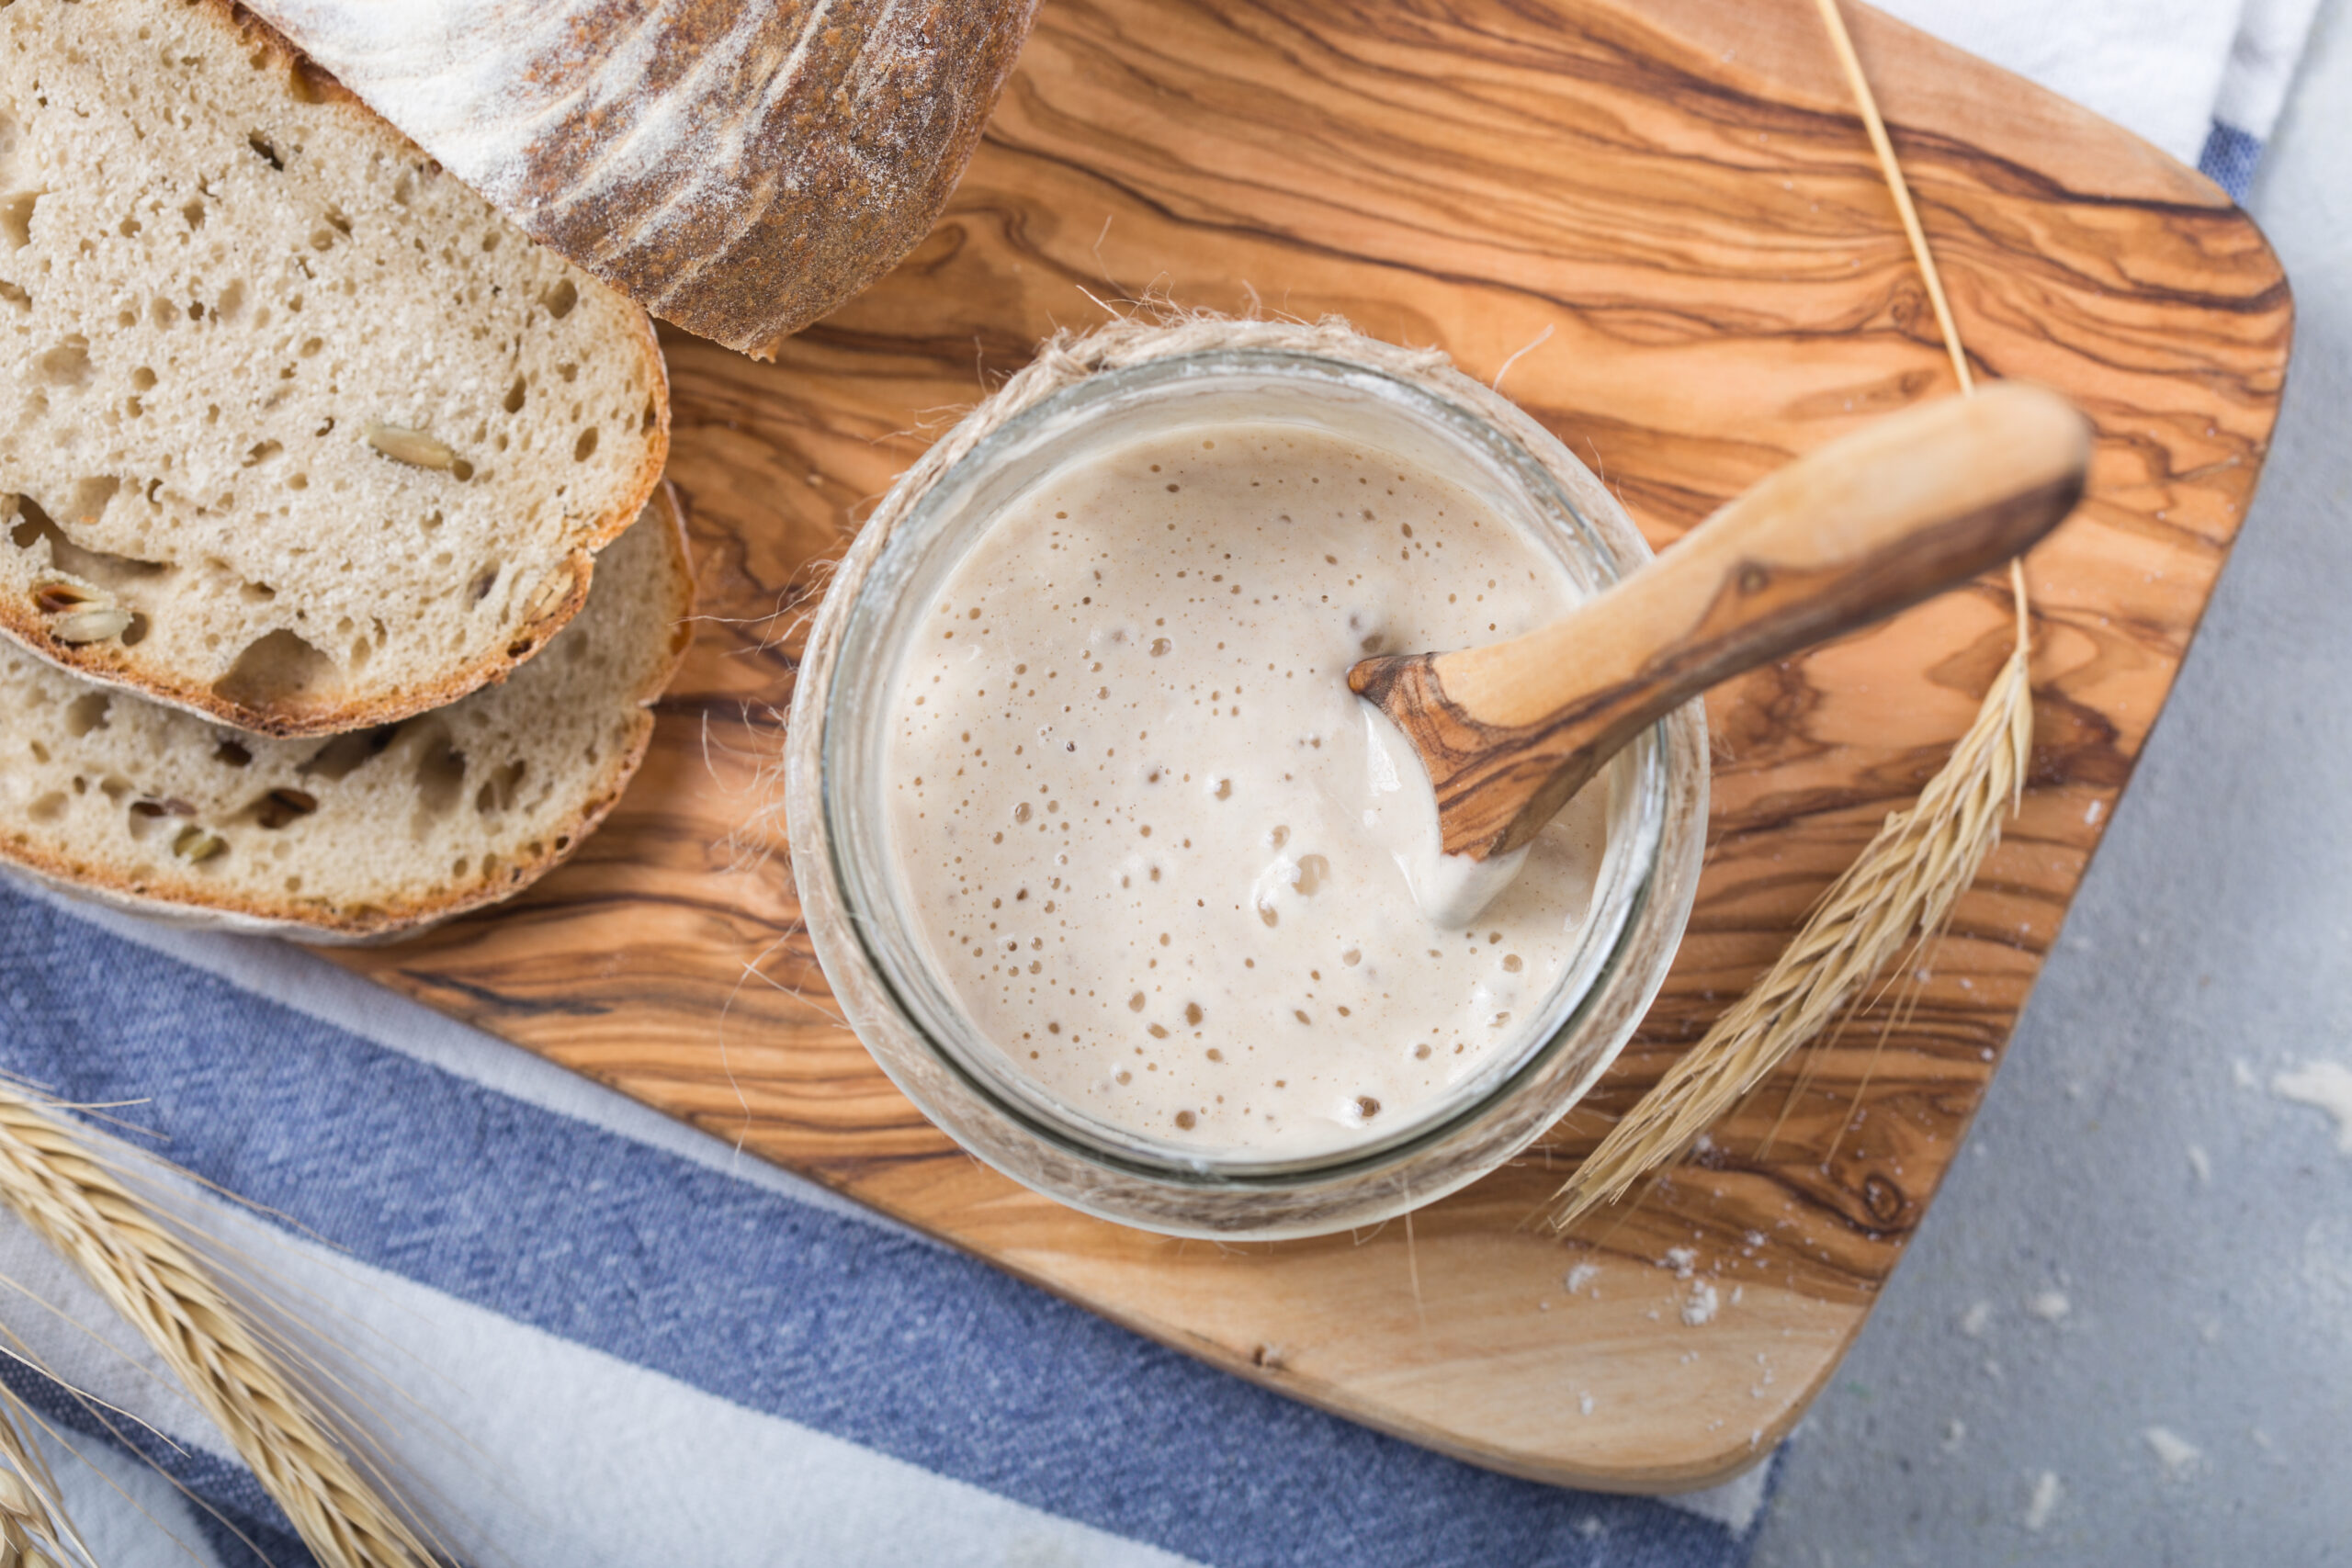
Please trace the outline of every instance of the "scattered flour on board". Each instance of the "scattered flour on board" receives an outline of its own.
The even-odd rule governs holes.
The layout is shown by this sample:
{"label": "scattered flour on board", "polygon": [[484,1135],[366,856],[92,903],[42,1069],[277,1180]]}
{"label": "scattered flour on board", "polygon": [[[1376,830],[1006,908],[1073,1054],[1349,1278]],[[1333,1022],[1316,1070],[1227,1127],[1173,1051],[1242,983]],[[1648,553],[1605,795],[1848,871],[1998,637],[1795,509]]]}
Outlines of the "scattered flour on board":
{"label": "scattered flour on board", "polygon": [[2352,1155],[2352,1068],[2334,1061],[2313,1061],[2295,1070],[2274,1075],[2269,1088],[2273,1096],[2323,1111],[2336,1122],[2338,1151]]}
{"label": "scattered flour on board", "polygon": [[2193,1471],[2203,1457],[2201,1449],[2162,1426],[2152,1426],[2143,1433],[2143,1439],[2158,1460],[2167,1479],[2176,1480],[2183,1478]]}
{"label": "scattered flour on board", "polygon": [[1675,1247],[1666,1251],[1661,1266],[1673,1269],[1678,1278],[1687,1280],[1690,1278],[1695,1269],[1697,1255],[1695,1249],[1686,1247]]}
{"label": "scattered flour on board", "polygon": [[1579,1415],[1589,1416],[1593,1414],[1595,1404],[1594,1398],[1589,1392],[1579,1394],[1578,1401]]}
{"label": "scattered flour on board", "polygon": [[2027,1302],[2027,1310],[2030,1314],[2046,1322],[2056,1323],[2067,1316],[2071,1310],[2070,1299],[2061,1291],[2052,1290],[2038,1293]]}
{"label": "scattered flour on board", "polygon": [[1597,1265],[1588,1262],[1579,1262],[1566,1271],[1564,1280],[1565,1291],[1574,1296],[1598,1278],[1600,1271]]}
{"label": "scattered flour on board", "polygon": [[2027,1530],[2038,1532],[2047,1525],[2064,1494],[2063,1486],[2054,1472],[2043,1471],[2035,1482],[2021,1522]]}
{"label": "scattered flour on board", "polygon": [[1681,1320],[1686,1326],[1696,1327],[1711,1322],[1715,1316],[1719,1303],[1718,1292],[1713,1284],[1703,1281],[1695,1282],[1680,1309]]}

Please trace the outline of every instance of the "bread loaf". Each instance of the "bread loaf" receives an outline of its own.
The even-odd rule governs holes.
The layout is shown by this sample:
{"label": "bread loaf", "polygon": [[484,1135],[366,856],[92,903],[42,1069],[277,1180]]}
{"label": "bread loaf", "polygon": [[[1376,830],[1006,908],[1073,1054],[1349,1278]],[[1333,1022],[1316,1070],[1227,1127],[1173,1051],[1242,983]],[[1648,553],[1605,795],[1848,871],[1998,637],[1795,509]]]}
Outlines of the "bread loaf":
{"label": "bread loaf", "polygon": [[17,0],[0,10],[0,628],[60,665],[256,730],[285,735],[340,731],[445,705],[529,657],[584,601],[594,553],[638,515],[667,452],[666,383],[649,321],[638,307],[528,237],[268,31],[214,0]]}
{"label": "bread loaf", "polygon": [[887,271],[928,232],[968,161],[1028,30],[1036,0],[254,0],[256,8],[357,94],[542,241],[684,328],[757,355]]}
{"label": "bread loaf", "polygon": [[0,744],[0,860],[72,890],[143,913],[329,942],[368,941],[409,930],[511,895],[566,858],[612,807],[644,753],[654,722],[649,707],[675,670],[688,639],[693,581],[673,502],[665,486],[634,527],[610,547],[585,609],[507,682],[403,722],[321,740],[260,738],[77,678],[0,644],[0,702],[11,717]]}

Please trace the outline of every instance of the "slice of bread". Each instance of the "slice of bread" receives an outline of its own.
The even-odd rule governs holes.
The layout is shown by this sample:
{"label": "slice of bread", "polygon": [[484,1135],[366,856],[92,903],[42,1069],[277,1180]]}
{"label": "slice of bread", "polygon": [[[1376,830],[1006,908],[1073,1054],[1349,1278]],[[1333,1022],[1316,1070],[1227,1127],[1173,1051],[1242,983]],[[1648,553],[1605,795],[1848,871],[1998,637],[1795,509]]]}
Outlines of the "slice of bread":
{"label": "slice of bread", "polygon": [[665,485],[634,527],[610,547],[586,609],[508,681],[406,721],[321,740],[259,737],[74,677],[0,643],[0,701],[10,716],[0,748],[0,861],[114,906],[213,925],[340,942],[395,935],[511,895],[566,858],[610,809],[642,758],[654,725],[650,706],[676,669],[689,639],[693,579],[673,497]]}
{"label": "slice of bread", "polygon": [[593,553],[629,524],[653,489],[667,452],[667,386],[644,311],[526,235],[266,28],[217,0],[16,0],[0,10],[0,628],[61,666],[262,732],[314,735],[380,723],[448,703],[528,658],[585,600]]}

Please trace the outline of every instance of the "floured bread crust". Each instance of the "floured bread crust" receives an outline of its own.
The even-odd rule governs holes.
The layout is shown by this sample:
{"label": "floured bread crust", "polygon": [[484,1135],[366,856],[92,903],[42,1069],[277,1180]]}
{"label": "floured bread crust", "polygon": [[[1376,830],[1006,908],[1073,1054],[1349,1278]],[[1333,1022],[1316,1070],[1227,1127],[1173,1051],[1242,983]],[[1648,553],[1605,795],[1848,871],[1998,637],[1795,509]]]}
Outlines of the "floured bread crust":
{"label": "floured bread crust", "polygon": [[763,358],[782,340],[889,270],[930,231],[973,152],[1028,32],[1036,0],[404,0],[399,5],[334,0],[255,0],[256,6],[359,95],[541,240],[609,281],[666,320]]}
{"label": "floured bread crust", "polygon": [[629,524],[652,491],[667,451],[667,382],[644,311],[528,236],[259,24],[215,0],[17,0],[0,10],[0,629],[60,666],[264,733],[318,734],[383,723],[450,702],[528,659],[585,601],[595,551]]}
{"label": "floured bread crust", "polygon": [[70,891],[145,915],[326,942],[380,941],[513,895],[569,856],[611,809],[643,757],[654,725],[650,707],[682,660],[691,635],[692,575],[674,494],[664,485],[636,525],[610,547],[586,608],[508,681],[406,721],[322,739],[263,738],[70,676],[13,648],[0,645],[0,700],[11,716],[0,744],[0,860]]}

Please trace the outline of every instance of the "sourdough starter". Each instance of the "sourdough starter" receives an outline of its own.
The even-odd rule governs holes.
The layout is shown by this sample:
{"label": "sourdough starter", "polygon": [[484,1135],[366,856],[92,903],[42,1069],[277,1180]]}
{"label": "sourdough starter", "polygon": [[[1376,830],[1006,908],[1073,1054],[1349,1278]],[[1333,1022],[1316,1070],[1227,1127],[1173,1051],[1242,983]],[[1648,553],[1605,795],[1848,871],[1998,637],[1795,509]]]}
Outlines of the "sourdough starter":
{"label": "sourdough starter", "polygon": [[1523,633],[1566,611],[1578,592],[1558,562],[1456,486],[1382,453],[1299,427],[1201,425],[1114,449],[1051,475],[993,523],[927,612],[891,694],[889,831],[911,911],[934,964],[980,1032],[1053,1098],[1103,1122],[1220,1156],[1282,1158],[1329,1154],[1409,1122],[1498,1053],[1518,1055],[1577,943],[1605,846],[1606,781],[1595,783],[1537,838],[1520,874],[1466,931],[1441,928],[1418,905],[1404,865],[1436,829],[1426,778],[1397,779],[1344,675],[1364,655],[1468,647]]}

